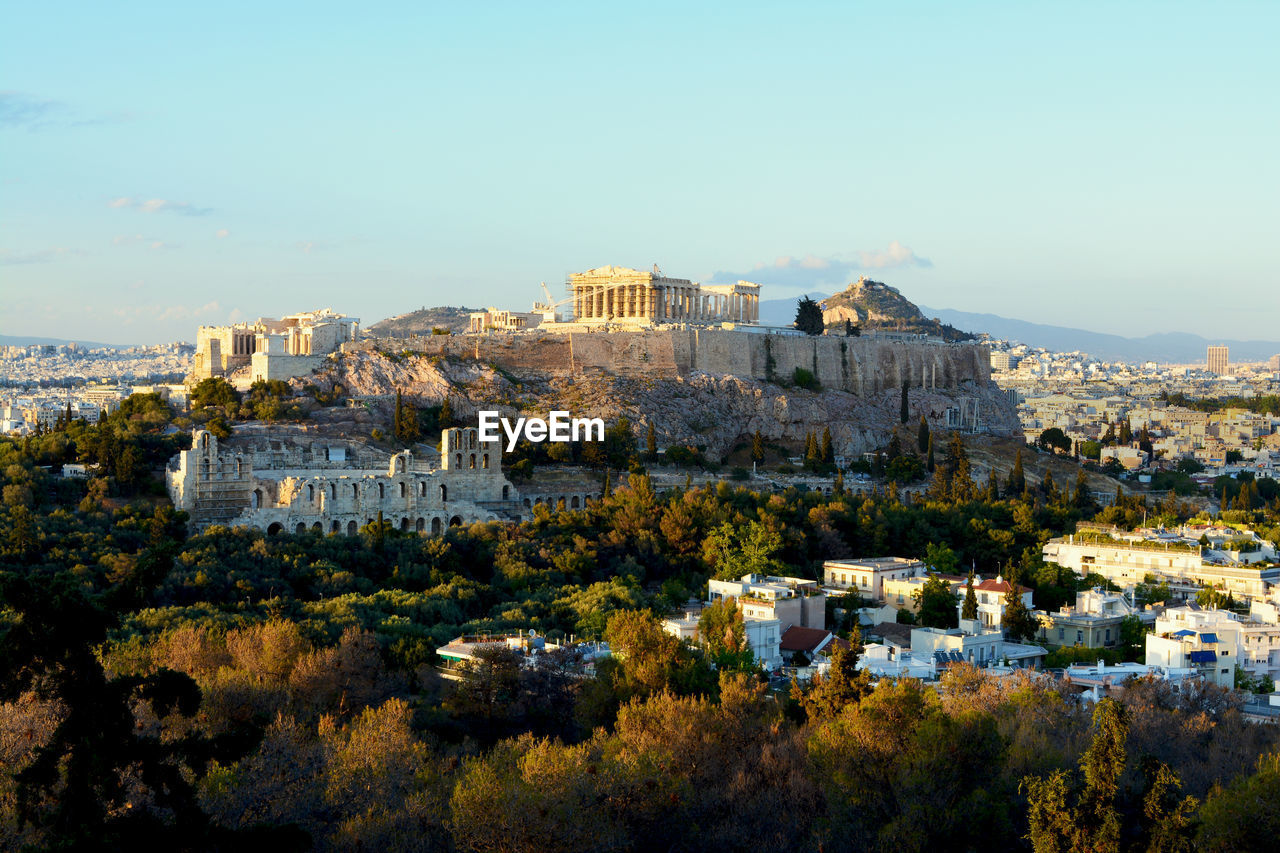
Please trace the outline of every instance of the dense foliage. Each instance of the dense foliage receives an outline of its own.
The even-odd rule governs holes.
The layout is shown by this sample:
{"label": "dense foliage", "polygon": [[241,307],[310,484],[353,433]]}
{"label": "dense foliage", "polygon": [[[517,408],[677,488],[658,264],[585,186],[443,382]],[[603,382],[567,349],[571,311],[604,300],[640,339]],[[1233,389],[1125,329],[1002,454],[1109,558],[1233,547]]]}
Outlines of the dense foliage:
{"label": "dense foliage", "polygon": [[[923,557],[948,570],[1015,571],[1043,607],[1069,599],[1080,582],[1039,560],[1041,542],[1087,517],[1124,524],[1182,508],[1124,499],[1100,512],[1079,489],[979,487],[970,480],[963,445],[948,440],[928,497],[909,502],[892,493],[757,493],[723,484],[657,493],[643,474],[586,509],[554,512],[540,506],[524,525],[479,524],[430,539],[370,524],[359,536],[279,536],[216,527],[192,536],[158,489],[157,470],[186,439],[157,398],[134,398],[102,424],[70,423],[47,435],[0,442],[0,846],[185,848],[550,850],[759,848],[791,850],[1053,849],[1067,817],[1091,808],[1100,821],[1089,839],[1119,839],[1111,849],[1245,849],[1273,819],[1277,782],[1275,729],[1243,723],[1231,694],[1215,690],[1171,692],[1161,684],[1134,684],[1105,726],[1069,690],[1029,676],[999,682],[959,667],[938,692],[911,681],[876,686],[854,666],[862,648],[857,633],[810,688],[773,693],[755,677],[737,613],[726,604],[704,613],[705,647],[691,648],[662,631],[654,616],[702,593],[707,578],[768,570],[816,578],[825,558],[890,554]],[[581,677],[572,655],[545,654],[533,668],[500,651],[469,664],[462,682],[441,680],[434,649],[460,633],[515,630],[608,639],[615,653]],[[57,478],[58,465],[78,459],[91,467],[88,481]],[[1261,524],[1272,510],[1258,508],[1239,515]]]}

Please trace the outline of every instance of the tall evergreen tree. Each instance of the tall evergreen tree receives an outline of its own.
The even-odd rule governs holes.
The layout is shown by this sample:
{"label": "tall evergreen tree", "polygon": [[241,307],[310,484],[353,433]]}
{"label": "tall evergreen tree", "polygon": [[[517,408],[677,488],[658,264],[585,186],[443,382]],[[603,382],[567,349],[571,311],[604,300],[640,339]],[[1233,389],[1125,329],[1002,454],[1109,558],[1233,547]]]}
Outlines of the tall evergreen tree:
{"label": "tall evergreen tree", "polygon": [[1084,510],[1091,506],[1093,502],[1087,484],[1087,480],[1083,469],[1080,469],[1077,474],[1077,478],[1072,502],[1076,508]]}
{"label": "tall evergreen tree", "polygon": [[655,427],[652,420],[648,425],[646,437],[646,454],[650,460],[656,459],[657,455],[656,438]]}
{"label": "tall evergreen tree", "polygon": [[931,473],[935,472],[936,466],[934,447],[934,439],[931,433],[928,440],[927,460],[926,464],[927,470]]}
{"label": "tall evergreen tree", "polygon": [[1044,477],[1042,481],[1042,489],[1047,503],[1052,503],[1058,499],[1058,492],[1055,481],[1050,470],[1046,470]]}
{"label": "tall evergreen tree", "polygon": [[752,434],[751,453],[751,457],[754,462],[759,463],[763,462],[765,457],[765,451],[763,437],[758,429]]}
{"label": "tall evergreen tree", "polygon": [[821,461],[828,464],[834,461],[833,445],[831,433],[829,427],[824,427],[820,449]]}
{"label": "tall evergreen tree", "polygon": [[900,422],[905,425],[908,421],[909,417],[909,380],[903,380],[901,388],[900,413]]}
{"label": "tall evergreen tree", "polygon": [[928,452],[931,436],[930,429],[925,415],[921,414],[917,434],[917,444],[918,450],[921,454]]}
{"label": "tall evergreen tree", "polygon": [[967,579],[965,596],[961,615],[963,619],[970,620],[977,619],[978,615],[978,603],[974,587],[974,574],[970,572]]}
{"label": "tall evergreen tree", "polygon": [[1023,465],[1022,450],[1018,449],[1016,453],[1014,465],[1010,472],[1006,486],[1006,494],[1010,496],[1022,494],[1025,490],[1026,486],[1026,480]]}
{"label": "tall evergreen tree", "polygon": [[795,328],[809,335],[821,335],[825,327],[822,310],[818,303],[811,299],[806,295],[797,302],[797,311],[794,324]]}
{"label": "tall evergreen tree", "polygon": [[1009,587],[1004,597],[1004,612],[1002,618],[1002,627],[1012,641],[1033,641],[1038,630],[1038,623],[1022,599],[1022,590],[1018,582],[1019,573],[1011,567],[1006,569],[1005,580]]}

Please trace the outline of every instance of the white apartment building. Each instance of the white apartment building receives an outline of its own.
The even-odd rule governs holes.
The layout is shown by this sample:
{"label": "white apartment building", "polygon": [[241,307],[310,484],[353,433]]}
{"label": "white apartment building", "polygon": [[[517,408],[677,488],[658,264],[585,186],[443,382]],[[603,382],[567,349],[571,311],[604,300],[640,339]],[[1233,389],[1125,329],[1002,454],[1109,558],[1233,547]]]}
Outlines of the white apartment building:
{"label": "white apartment building", "polygon": [[886,579],[898,580],[923,576],[926,570],[925,564],[918,560],[899,557],[881,557],[855,560],[829,560],[823,563],[823,582],[827,589],[856,592],[877,602],[885,599],[884,583]]}
{"label": "white apartment building", "polygon": [[1121,587],[1127,587],[1143,582],[1148,573],[1179,588],[1185,594],[1201,586],[1217,587],[1239,598],[1249,600],[1266,597],[1269,585],[1280,581],[1280,566],[1252,566],[1230,560],[1224,553],[1205,548],[1194,541],[1172,534],[1146,534],[1081,523],[1075,534],[1050,540],[1043,548],[1043,559],[1068,568],[1084,576],[1094,572]]}

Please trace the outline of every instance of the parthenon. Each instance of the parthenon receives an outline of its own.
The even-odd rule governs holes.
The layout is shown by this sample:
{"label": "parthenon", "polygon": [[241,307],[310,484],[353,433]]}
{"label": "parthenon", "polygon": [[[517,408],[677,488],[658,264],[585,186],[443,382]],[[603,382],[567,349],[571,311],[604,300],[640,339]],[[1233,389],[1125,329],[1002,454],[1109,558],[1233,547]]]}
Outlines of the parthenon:
{"label": "parthenon", "polygon": [[655,267],[651,273],[624,267],[606,266],[569,276],[568,284],[571,292],[576,323],[601,323],[648,324],[665,322],[754,324],[759,322],[759,285],[744,281],[733,284],[701,284],[684,279],[666,277]]}

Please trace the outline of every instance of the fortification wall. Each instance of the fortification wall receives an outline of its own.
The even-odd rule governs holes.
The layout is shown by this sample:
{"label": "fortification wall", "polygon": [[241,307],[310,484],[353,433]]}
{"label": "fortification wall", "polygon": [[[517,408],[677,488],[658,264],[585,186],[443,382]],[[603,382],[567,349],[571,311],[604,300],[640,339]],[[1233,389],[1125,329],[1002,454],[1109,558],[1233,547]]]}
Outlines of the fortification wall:
{"label": "fortification wall", "polygon": [[797,367],[814,373],[822,386],[865,396],[900,386],[953,388],[967,382],[982,387],[990,383],[989,349],[976,343],[939,343],[923,341],[896,341],[865,337],[777,335],[712,328],[662,328],[639,331],[499,334],[479,336],[437,336],[364,342],[344,346],[346,350],[381,349],[392,352],[408,351],[490,362],[508,370],[555,376],[593,374],[661,378],[683,377],[694,371],[766,381],[772,379],[791,380]]}

